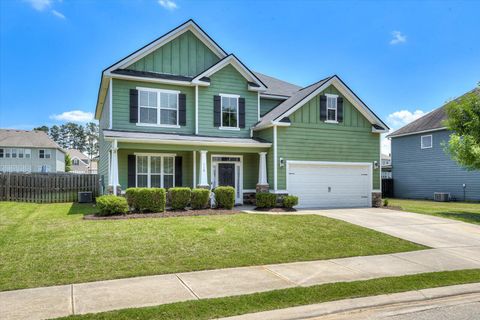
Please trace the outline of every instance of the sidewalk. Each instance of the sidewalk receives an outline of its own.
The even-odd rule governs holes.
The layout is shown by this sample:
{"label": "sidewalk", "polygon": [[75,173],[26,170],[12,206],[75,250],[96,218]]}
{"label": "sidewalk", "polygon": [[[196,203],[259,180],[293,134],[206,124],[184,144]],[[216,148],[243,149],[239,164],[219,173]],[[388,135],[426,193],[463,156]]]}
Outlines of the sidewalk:
{"label": "sidewalk", "polygon": [[382,255],[268,265],[203,271],[122,279],[49,287],[0,292],[0,319],[45,319],[75,314],[94,313],[118,309],[152,306],[182,301],[239,295],[292,287],[307,286],[344,281],[352,281],[429,272],[480,268],[480,227],[446,219],[410,213],[390,211],[386,212],[376,209],[347,209],[349,210],[309,211],[308,214],[320,214],[357,224],[402,238],[429,246],[435,249]]}

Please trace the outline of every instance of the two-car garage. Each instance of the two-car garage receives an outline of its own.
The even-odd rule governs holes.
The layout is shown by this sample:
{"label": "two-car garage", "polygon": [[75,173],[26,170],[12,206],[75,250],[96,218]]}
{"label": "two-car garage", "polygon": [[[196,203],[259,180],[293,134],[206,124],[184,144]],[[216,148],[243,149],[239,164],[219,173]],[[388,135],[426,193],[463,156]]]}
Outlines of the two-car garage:
{"label": "two-car garage", "polygon": [[372,181],[372,163],[305,161],[287,161],[287,170],[286,175],[287,189],[288,193],[299,197],[299,208],[323,208],[346,207],[367,207],[371,206]]}

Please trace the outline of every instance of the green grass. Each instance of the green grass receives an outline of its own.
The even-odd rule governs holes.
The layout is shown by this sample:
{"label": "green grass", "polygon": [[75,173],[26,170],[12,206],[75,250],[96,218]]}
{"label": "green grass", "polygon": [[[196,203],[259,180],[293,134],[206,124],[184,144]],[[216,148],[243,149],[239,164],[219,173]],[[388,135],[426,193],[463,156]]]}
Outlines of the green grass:
{"label": "green grass", "polygon": [[371,230],[325,217],[309,215],[299,216],[247,214],[169,218],[89,221],[82,219],[83,215],[96,211],[91,205],[67,204],[41,204],[0,202],[0,291],[24,288],[138,276],[220,268],[311,260],[390,253],[424,249],[425,247]]}
{"label": "green grass", "polygon": [[437,202],[424,200],[389,199],[389,206],[397,206],[402,208],[402,210],[419,213],[454,219],[471,223],[480,224],[480,203],[456,202]]}
{"label": "green grass", "polygon": [[459,284],[471,283],[480,281],[480,269],[429,273],[396,277],[381,278],[372,280],[326,284],[303,288],[297,288],[285,289],[261,293],[230,297],[183,302],[151,307],[127,309],[102,313],[68,317],[68,319],[116,319],[120,320],[125,319],[174,319],[178,320],[209,319],[277,309],[344,299],[384,294]]}

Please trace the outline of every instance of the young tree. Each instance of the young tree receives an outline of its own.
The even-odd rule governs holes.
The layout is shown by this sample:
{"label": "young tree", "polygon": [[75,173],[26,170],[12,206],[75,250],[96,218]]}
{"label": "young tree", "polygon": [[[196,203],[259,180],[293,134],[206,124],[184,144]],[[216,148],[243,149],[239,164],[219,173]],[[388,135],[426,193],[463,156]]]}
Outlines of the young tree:
{"label": "young tree", "polygon": [[449,142],[445,145],[445,149],[449,152],[452,158],[462,166],[469,170],[480,170],[480,85],[478,87],[460,98],[449,103],[446,108],[448,119],[446,122],[448,129],[452,131]]}
{"label": "young tree", "polygon": [[72,162],[71,158],[69,154],[66,154],[65,157],[65,172],[70,172],[71,170]]}

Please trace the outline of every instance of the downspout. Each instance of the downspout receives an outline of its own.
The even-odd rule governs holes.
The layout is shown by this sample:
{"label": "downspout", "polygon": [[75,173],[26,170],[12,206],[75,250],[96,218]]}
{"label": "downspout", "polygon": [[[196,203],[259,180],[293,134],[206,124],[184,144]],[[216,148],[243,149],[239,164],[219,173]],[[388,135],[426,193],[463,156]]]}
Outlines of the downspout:
{"label": "downspout", "polygon": [[275,125],[273,125],[273,144],[274,150],[273,159],[274,167],[273,165],[274,173],[274,193],[276,193],[277,189],[277,126]]}

